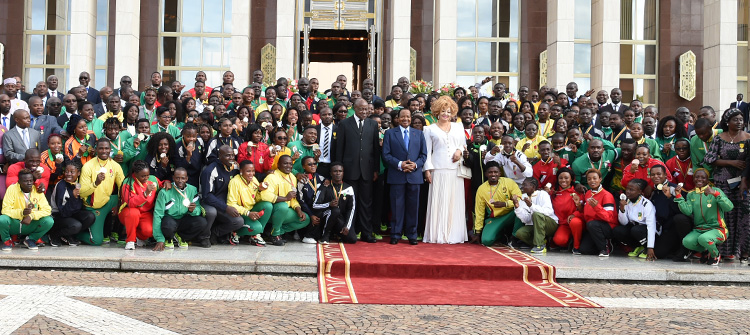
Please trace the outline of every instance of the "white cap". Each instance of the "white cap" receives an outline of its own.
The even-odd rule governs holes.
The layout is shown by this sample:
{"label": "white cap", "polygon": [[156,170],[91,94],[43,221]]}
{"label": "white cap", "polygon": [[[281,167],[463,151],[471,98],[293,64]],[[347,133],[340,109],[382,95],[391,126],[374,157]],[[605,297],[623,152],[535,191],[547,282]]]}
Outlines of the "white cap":
{"label": "white cap", "polygon": [[11,77],[12,78],[8,78],[4,79],[3,84],[4,85],[13,85],[17,84],[17,83],[16,79]]}

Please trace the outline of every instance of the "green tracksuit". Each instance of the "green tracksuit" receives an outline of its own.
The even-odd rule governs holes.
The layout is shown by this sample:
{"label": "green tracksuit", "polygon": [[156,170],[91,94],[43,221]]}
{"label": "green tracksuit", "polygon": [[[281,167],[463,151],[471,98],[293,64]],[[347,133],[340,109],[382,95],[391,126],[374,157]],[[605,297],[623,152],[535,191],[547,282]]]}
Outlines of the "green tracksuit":
{"label": "green tracksuit", "polygon": [[680,211],[684,214],[693,217],[694,223],[694,230],[689,233],[683,240],[683,245],[688,249],[703,252],[708,250],[713,258],[717,257],[719,253],[717,245],[724,242],[728,235],[727,227],[723,219],[723,213],[733,209],[734,205],[719,188],[712,188],[719,196],[713,194],[704,195],[704,187],[694,189],[684,198],[679,194],[675,197],[674,201],[678,203]]}

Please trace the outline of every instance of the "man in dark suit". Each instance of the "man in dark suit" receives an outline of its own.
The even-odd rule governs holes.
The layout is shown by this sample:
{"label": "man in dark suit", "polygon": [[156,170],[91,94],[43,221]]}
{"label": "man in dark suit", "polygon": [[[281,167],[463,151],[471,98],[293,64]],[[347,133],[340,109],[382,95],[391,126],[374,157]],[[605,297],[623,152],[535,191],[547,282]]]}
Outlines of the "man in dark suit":
{"label": "man in dark suit", "polygon": [[690,112],[688,108],[686,107],[678,107],[674,116],[675,116],[681,124],[677,126],[683,126],[686,130],[686,134],[690,134],[694,132],[694,128],[693,125],[689,124]]}
{"label": "man in dark suit", "polygon": [[57,79],[59,78],[54,75],[49,75],[46,80],[47,88],[48,92],[47,93],[47,98],[54,97],[56,97],[61,100],[63,99],[64,95],[63,93],[58,91],[59,80]]}
{"label": "man in dark suit", "polygon": [[736,108],[742,111],[743,118],[747,123],[749,114],[750,108],[750,104],[747,103],[743,101],[744,96],[742,93],[738,93],[736,97],[736,102],[734,102],[730,104],[730,108]]}
{"label": "man in dark suit", "polygon": [[90,77],[89,73],[84,71],[79,76],[79,83],[85,88],[87,92],[86,96],[86,100],[91,102],[95,105],[101,103],[101,97],[99,91],[93,87],[89,87]]}
{"label": "man in dark suit", "polygon": [[61,129],[61,126],[59,126],[55,117],[43,114],[44,110],[44,106],[40,97],[32,96],[29,101],[30,113],[30,128],[39,131],[40,135],[39,144],[39,150],[44,151],[48,149],[47,141],[51,133],[60,133]]}
{"label": "man in dark suit", "polygon": [[424,137],[422,131],[410,127],[411,121],[411,112],[407,109],[401,109],[398,120],[400,126],[386,131],[383,144],[383,156],[390,169],[387,175],[387,182],[390,186],[390,196],[393,219],[390,244],[397,244],[401,237],[402,233],[406,235],[412,245],[417,245],[417,230],[419,203],[420,185],[423,184],[422,169],[427,156],[427,151]]}
{"label": "man in dark suit", "polygon": [[61,127],[67,122],[72,114],[77,114],[77,100],[75,95],[71,94],[64,95],[63,104],[65,108],[65,112],[60,114],[57,118],[58,125]]}
{"label": "man in dark suit", "polygon": [[613,88],[610,93],[610,97],[611,103],[605,105],[599,108],[599,112],[608,111],[612,113],[616,111],[622,113],[629,107],[621,102],[622,96],[622,91],[618,88]]}
{"label": "man in dark suit", "polygon": [[373,230],[372,209],[373,183],[378,177],[380,152],[378,124],[373,120],[367,118],[368,103],[363,99],[357,99],[354,105],[355,113],[354,115],[339,122],[337,131],[335,156],[337,161],[341,162],[346,166],[344,178],[347,184],[353,186],[357,197],[356,205],[357,217],[357,231],[361,233],[360,240],[371,244],[376,242],[372,235]]}
{"label": "man in dark suit", "polygon": [[320,112],[320,116],[321,124],[316,125],[315,127],[319,135],[318,138],[318,142],[321,152],[319,159],[317,172],[327,179],[331,180],[330,170],[330,166],[332,162],[332,158],[335,157],[336,140],[335,136],[338,126],[333,123],[333,114],[331,108],[325,107]]}

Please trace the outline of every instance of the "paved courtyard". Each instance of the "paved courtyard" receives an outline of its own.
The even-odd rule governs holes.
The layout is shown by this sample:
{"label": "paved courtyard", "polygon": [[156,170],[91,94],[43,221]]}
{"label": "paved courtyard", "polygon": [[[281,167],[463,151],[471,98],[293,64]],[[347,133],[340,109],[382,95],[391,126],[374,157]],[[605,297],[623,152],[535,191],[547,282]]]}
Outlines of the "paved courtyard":
{"label": "paved courtyard", "polygon": [[232,333],[275,334],[481,334],[578,333],[669,334],[746,333],[750,326],[750,286],[732,286],[652,285],[647,281],[637,285],[577,283],[567,283],[568,287],[606,307],[598,309],[489,307],[479,306],[374,305],[334,305],[317,303],[317,284],[313,276],[229,275],[113,272],[0,270],[0,334],[209,334]]}

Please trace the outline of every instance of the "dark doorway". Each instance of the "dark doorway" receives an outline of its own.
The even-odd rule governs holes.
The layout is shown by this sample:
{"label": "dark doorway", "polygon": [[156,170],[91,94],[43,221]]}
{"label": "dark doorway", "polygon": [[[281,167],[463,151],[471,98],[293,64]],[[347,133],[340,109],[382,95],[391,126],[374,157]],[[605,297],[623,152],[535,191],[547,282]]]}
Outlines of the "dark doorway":
{"label": "dark doorway", "polygon": [[[318,30],[310,30],[308,63],[352,63],[352,68],[353,78],[348,78],[349,83],[346,85],[350,91],[361,88],[361,83],[367,77],[368,54],[368,32],[363,30]],[[323,91],[330,88],[328,83],[321,82],[320,90]],[[304,38],[303,36],[300,41],[300,50],[304,53]],[[302,54],[300,58],[304,63],[304,54]]]}

